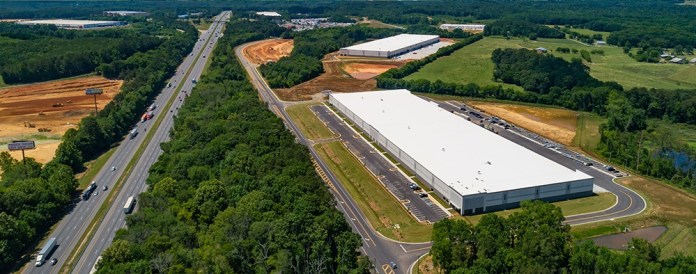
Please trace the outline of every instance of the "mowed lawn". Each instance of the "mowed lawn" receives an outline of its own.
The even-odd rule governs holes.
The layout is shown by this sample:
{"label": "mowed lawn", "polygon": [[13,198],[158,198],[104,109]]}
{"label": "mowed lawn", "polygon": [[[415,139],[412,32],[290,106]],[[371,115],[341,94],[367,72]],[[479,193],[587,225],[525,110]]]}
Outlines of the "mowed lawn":
{"label": "mowed lawn", "polygon": [[340,141],[326,143],[318,144],[314,146],[320,156],[328,165],[331,170],[358,205],[372,226],[384,236],[398,241],[415,242],[431,241],[432,226],[417,222],[396,199],[386,189],[345,147]]}
{"label": "mowed lawn", "polygon": [[311,106],[319,104],[297,104],[286,108],[286,110],[292,119],[298,126],[303,133],[308,139],[315,140],[333,138],[338,137],[338,135],[330,131],[319,119],[310,108]]}
{"label": "mowed lawn", "polygon": [[[585,45],[577,41],[565,39],[545,39],[541,38],[537,41],[518,38],[507,39],[500,37],[485,37],[484,39],[463,48],[449,56],[443,57],[425,66],[417,72],[405,78],[409,80],[414,79],[441,80],[445,82],[468,83],[474,83],[481,85],[502,84],[493,81],[492,76],[494,66],[491,60],[491,52],[497,48],[526,48],[533,49],[541,46],[549,49],[551,54],[569,60],[580,57],[580,53],[561,53],[555,52],[555,48],[562,47],[588,50],[599,49],[604,50],[604,55],[592,54],[592,63],[586,63],[590,69],[590,74],[597,79],[604,81],[616,81],[626,88],[639,87],[675,89],[687,89],[696,88],[696,66],[692,65],[664,64],[655,64],[638,62],[623,53],[623,49],[615,46],[597,46]],[[503,84],[504,87],[522,88],[516,86]]]}

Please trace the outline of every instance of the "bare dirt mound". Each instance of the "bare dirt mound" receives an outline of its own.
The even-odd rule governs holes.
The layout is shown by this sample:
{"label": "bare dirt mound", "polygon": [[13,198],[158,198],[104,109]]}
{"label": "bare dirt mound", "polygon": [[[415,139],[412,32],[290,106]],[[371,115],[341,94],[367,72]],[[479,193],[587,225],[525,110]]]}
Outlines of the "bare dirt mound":
{"label": "bare dirt mound", "polygon": [[365,80],[373,78],[383,73],[392,68],[398,67],[402,63],[388,62],[347,62],[343,64],[342,69],[351,76],[356,79]]}
{"label": "bare dirt mound", "polygon": [[[105,78],[96,76],[84,77],[11,87],[0,89],[0,141],[5,142],[9,140],[24,138],[39,134],[44,136],[48,135],[57,138],[70,128],[75,127],[83,117],[94,112],[94,97],[85,95],[85,88],[100,88],[105,93],[97,96],[97,105],[100,110],[112,100],[119,91],[124,81],[118,80],[109,80]],[[53,156],[57,143],[51,143],[54,149],[42,148],[43,144],[37,141],[37,152],[43,155],[35,156],[37,160],[44,159],[50,160]]]}
{"label": "bare dirt mound", "polygon": [[336,57],[336,52],[325,56],[323,62],[324,73],[313,79],[290,88],[280,89],[273,89],[278,97],[286,101],[298,101],[311,100],[313,95],[317,94],[325,90],[330,90],[336,92],[354,92],[376,90],[376,81],[374,78],[362,79],[357,79],[353,77],[341,68],[345,64],[366,63],[370,63],[369,67],[375,64],[387,64],[399,67],[406,63],[403,61],[371,61],[349,62],[342,61]]}
{"label": "bare dirt mound", "polygon": [[576,123],[577,117],[575,112],[563,109],[535,107],[531,106],[493,103],[483,102],[468,102],[472,105],[487,112],[533,132],[565,145],[571,146],[576,133]]}
{"label": "bare dirt mound", "polygon": [[291,52],[295,42],[291,39],[274,39],[272,40],[267,40],[256,43],[249,46],[244,49],[244,53],[251,62],[257,64],[263,64],[272,61],[276,61],[285,56],[288,56]]}

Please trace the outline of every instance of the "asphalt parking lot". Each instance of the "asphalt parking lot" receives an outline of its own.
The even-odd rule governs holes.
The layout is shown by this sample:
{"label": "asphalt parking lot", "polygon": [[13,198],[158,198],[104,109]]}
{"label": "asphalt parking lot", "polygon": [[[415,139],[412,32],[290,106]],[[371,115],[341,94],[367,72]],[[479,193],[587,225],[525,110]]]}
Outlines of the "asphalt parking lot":
{"label": "asphalt parking lot", "polygon": [[328,126],[333,131],[340,134],[340,139],[343,143],[363,164],[370,172],[374,174],[385,187],[388,190],[399,200],[416,219],[422,222],[435,222],[449,216],[449,213],[432,201],[429,195],[425,197],[419,197],[423,190],[414,191],[408,185],[414,182],[409,178],[396,167],[374,147],[364,139],[349,126],[324,105],[312,106],[311,108],[318,118]]}

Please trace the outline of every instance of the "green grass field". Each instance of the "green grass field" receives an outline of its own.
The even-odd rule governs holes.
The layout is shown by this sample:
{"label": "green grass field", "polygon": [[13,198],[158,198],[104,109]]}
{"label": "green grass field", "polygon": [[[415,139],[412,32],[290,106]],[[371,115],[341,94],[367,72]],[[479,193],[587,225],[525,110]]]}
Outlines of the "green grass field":
{"label": "green grass field", "polygon": [[610,32],[596,31],[595,31],[588,29],[577,28],[573,28],[568,30],[586,35],[591,35],[589,36],[596,34],[600,34],[602,35],[604,40],[609,36]]}
{"label": "green grass field", "polygon": [[341,182],[343,187],[348,191],[372,226],[383,235],[389,238],[401,241],[411,241],[416,242],[429,241],[431,238],[432,226],[425,225],[415,221],[399,202],[381,185],[339,141],[315,145],[320,156],[328,165]]}
{"label": "green grass field", "polygon": [[[592,54],[592,63],[587,63],[592,76],[603,81],[615,81],[627,88],[638,87],[676,89],[696,88],[696,66],[690,65],[641,63],[636,61],[623,53],[623,49],[615,46],[586,46],[576,41],[565,39],[539,39],[535,41],[517,38],[507,39],[500,37],[485,37],[484,39],[463,48],[449,56],[443,57],[434,62],[427,65],[417,72],[405,78],[409,80],[415,79],[440,80],[447,82],[468,83],[475,83],[480,85],[501,84],[492,81],[493,64],[490,58],[493,50],[497,48],[531,48],[544,47],[551,50],[551,54],[569,60],[573,58],[580,58],[579,53],[558,53],[554,50],[559,47],[564,47],[589,50],[598,49],[604,50],[604,55]],[[504,84],[505,87],[514,87],[520,89],[520,87]]]}
{"label": "green grass field", "polygon": [[338,135],[330,131],[317,117],[311,110],[309,107],[316,104],[298,104],[286,108],[286,110],[292,119],[297,125],[306,137],[312,140],[326,139],[338,137]]}

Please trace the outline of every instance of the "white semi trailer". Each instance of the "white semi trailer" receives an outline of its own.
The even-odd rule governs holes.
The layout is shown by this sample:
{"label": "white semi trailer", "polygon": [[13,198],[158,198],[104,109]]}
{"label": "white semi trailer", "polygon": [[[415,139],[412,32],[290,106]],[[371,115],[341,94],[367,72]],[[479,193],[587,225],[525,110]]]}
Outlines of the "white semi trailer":
{"label": "white semi trailer", "polygon": [[50,254],[53,250],[55,248],[56,242],[56,238],[50,238],[48,241],[40,251],[37,256],[36,259],[36,266],[40,266],[45,262],[46,258],[50,256]]}

